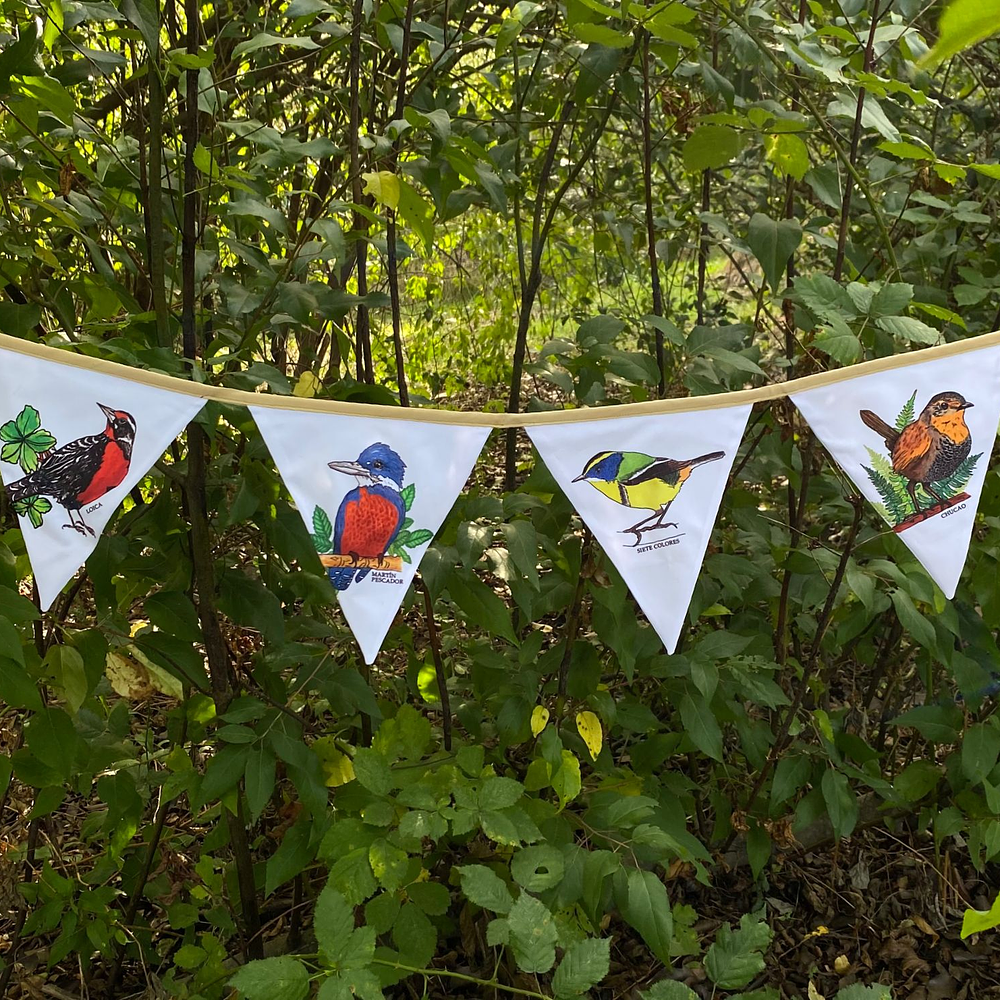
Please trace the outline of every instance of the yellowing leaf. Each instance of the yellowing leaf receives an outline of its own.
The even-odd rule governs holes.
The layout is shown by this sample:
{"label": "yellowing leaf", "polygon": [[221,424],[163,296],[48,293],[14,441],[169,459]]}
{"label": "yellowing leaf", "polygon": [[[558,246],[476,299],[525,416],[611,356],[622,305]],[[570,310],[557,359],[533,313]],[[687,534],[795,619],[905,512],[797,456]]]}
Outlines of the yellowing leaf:
{"label": "yellowing leaf", "polygon": [[127,647],[129,653],[114,651],[108,653],[106,659],[106,673],[114,691],[122,697],[134,701],[145,701],[157,692],[178,700],[183,699],[183,686],[179,680],[157,666],[137,650],[132,647]]}
{"label": "yellowing leaf", "polygon": [[810,981],[808,985],[807,995],[809,1000],[827,1000],[817,989],[814,984]]}
{"label": "yellowing leaf", "polygon": [[395,210],[398,206],[400,197],[400,186],[399,181],[395,175],[388,171],[367,172],[362,175],[365,182],[364,193],[372,195],[377,202]]}
{"label": "yellowing leaf", "polygon": [[1000,895],[998,895],[989,911],[981,911],[970,908],[964,912],[961,934],[963,940],[974,934],[994,929],[1000,925]]}
{"label": "yellowing leaf", "polygon": [[843,976],[849,972],[851,964],[846,955],[838,955],[834,962],[834,969],[837,974]]}
{"label": "yellowing leaf", "polygon": [[321,385],[320,379],[311,371],[305,371],[299,378],[293,390],[293,395],[302,398],[311,398],[315,397]]}
{"label": "yellowing leaf", "polygon": [[320,759],[326,786],[331,787],[338,787],[355,779],[355,772],[351,759],[336,749],[333,737],[326,736],[315,740],[311,747]]}
{"label": "yellowing leaf", "polygon": [[594,713],[589,711],[584,711],[577,714],[576,719],[578,732],[586,745],[591,755],[592,759],[596,759],[600,752],[603,745],[603,734],[600,721]]}
{"label": "yellowing leaf", "polygon": [[550,713],[548,709],[541,705],[536,705],[532,712],[530,724],[532,734],[535,738],[544,730],[550,717]]}

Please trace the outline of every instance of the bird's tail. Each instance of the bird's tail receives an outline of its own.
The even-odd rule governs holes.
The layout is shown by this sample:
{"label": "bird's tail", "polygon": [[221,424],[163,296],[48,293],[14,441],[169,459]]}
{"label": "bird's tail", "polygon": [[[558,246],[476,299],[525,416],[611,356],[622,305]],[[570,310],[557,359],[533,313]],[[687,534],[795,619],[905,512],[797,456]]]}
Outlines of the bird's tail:
{"label": "bird's tail", "polygon": [[354,580],[356,571],[350,567],[329,567],[328,572],[329,578],[332,585],[337,591],[343,591],[347,589]]}
{"label": "bird's tail", "polygon": [[692,467],[721,459],[725,457],[725,452],[721,451],[717,451],[704,454],[685,463],[686,466]]}
{"label": "bird's tail", "polygon": [[33,475],[28,475],[10,484],[6,487],[9,498],[12,503],[38,495],[38,488]]}
{"label": "bird's tail", "polygon": [[891,448],[899,438],[899,431],[891,427],[881,418],[873,412],[863,408],[859,413],[862,420],[868,427],[883,437],[887,445]]}

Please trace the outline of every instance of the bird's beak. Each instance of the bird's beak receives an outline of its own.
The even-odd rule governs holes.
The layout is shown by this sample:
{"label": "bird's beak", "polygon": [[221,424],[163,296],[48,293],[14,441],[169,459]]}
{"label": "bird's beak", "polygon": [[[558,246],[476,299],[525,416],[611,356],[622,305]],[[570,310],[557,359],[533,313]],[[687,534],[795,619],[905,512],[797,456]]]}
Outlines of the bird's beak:
{"label": "bird's beak", "polygon": [[335,461],[328,463],[328,467],[335,471],[348,475],[367,478],[370,478],[370,473],[359,463],[355,461]]}
{"label": "bird's beak", "polygon": [[975,405],[971,402],[965,401],[958,409],[963,410],[970,408]]}
{"label": "bird's beak", "polygon": [[586,481],[588,477],[586,474],[581,474],[571,481],[574,482]]}
{"label": "bird's beak", "polygon": [[99,403],[97,404],[104,414],[109,421],[113,422],[115,418],[115,411],[111,408],[103,404]]}

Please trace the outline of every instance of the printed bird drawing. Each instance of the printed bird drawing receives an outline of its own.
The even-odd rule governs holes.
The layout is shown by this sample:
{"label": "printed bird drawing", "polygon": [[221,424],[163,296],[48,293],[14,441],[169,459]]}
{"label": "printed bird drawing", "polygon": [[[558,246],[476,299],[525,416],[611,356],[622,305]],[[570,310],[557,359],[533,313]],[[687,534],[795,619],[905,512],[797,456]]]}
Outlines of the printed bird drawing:
{"label": "printed bird drawing", "polygon": [[6,490],[12,502],[39,496],[55,499],[67,512],[70,522],[62,526],[93,537],[96,533],[84,521],[81,510],[93,504],[122,483],[129,471],[136,431],[136,421],[129,413],[97,403],[107,419],[106,429],[99,433],[82,437],[50,451],[34,471],[9,485]]}
{"label": "printed bird drawing", "polygon": [[918,417],[900,430],[895,429],[870,410],[860,409],[860,417],[865,424],[883,438],[890,455],[893,471],[907,480],[907,488],[916,514],[921,511],[916,491],[918,484],[940,504],[946,500],[935,491],[933,484],[951,476],[970,454],[972,443],[971,434],[965,420],[965,411],[974,405],[957,392],[947,391],[933,395]]}
{"label": "printed bird drawing", "polygon": [[[400,492],[403,485],[405,464],[397,453],[384,443],[375,443],[364,449],[355,461],[338,461],[327,463],[332,470],[357,478],[357,485],[342,500],[335,519],[333,540],[335,553],[360,558],[382,559],[400,531],[406,516],[405,504]],[[338,591],[346,590],[352,582],[363,580],[370,570],[348,567],[331,567],[328,571],[331,582]]]}
{"label": "printed bird drawing", "polygon": [[710,452],[685,461],[653,456],[638,452],[602,451],[592,457],[574,482],[586,482],[613,501],[626,507],[649,510],[653,513],[621,531],[637,536],[633,547],[640,544],[643,533],[666,527],[677,527],[677,523],[664,521],[669,508],[696,467],[724,458],[725,453],[721,451]]}

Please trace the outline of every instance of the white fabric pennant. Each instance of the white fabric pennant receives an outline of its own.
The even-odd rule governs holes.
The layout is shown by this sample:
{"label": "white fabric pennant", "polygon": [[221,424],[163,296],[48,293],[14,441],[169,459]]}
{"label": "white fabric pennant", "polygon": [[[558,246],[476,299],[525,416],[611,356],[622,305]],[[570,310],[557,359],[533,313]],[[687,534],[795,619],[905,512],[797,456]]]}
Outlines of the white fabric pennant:
{"label": "white fabric pennant", "polygon": [[1000,416],[1000,348],[993,347],[849,379],[790,396],[825,447],[910,550],[949,599],[954,596],[965,562],[980,496]]}
{"label": "white fabric pennant", "polygon": [[374,662],[423,555],[462,490],[491,430],[487,427],[359,417],[250,406],[252,412],[284,482],[296,504],[337,592],[341,607],[368,664]]}
{"label": "white fabric pennant", "polygon": [[669,653],[673,653],[683,625],[732,465],[743,436],[751,406],[742,405],[679,413],[528,427],[528,434],[553,476],[614,563]]}
{"label": "white fabric pennant", "polygon": [[113,376],[0,349],[0,476],[19,519],[43,611],[47,609],[94,549],[101,534],[124,498],[201,408],[204,400]]}

